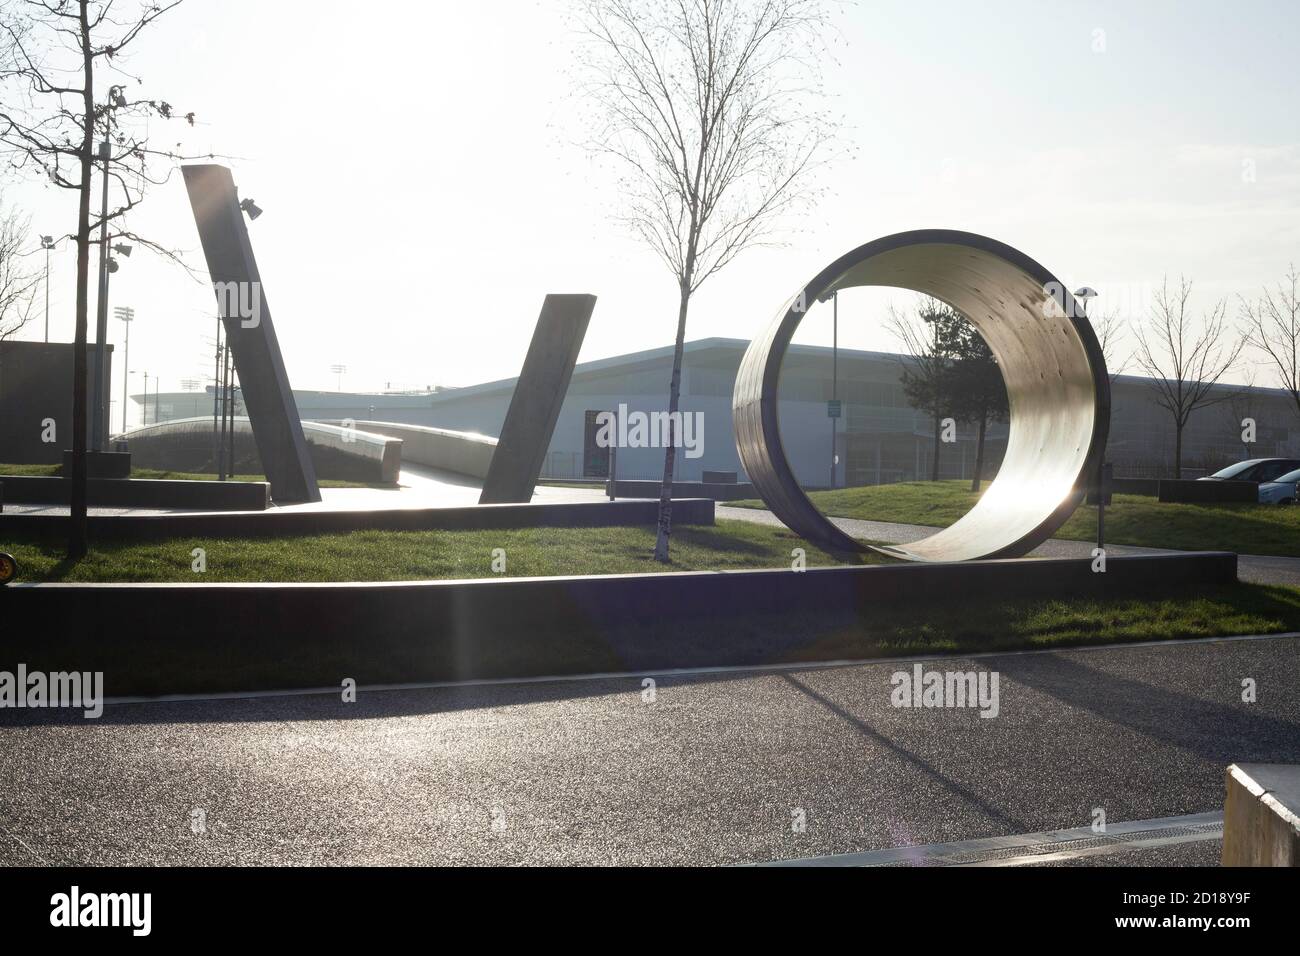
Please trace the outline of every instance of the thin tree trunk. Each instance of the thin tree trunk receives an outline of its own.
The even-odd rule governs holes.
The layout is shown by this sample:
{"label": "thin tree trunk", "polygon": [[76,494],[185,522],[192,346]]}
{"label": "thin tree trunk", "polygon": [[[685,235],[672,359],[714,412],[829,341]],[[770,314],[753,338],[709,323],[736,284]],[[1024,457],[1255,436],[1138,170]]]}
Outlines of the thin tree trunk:
{"label": "thin tree trunk", "polygon": [[941,419],[936,416],[934,420],[934,445],[931,470],[931,481],[938,481],[939,477],[939,464],[941,444],[941,432],[942,428]]}
{"label": "thin tree trunk", "polygon": [[979,422],[974,476],[972,480],[971,491],[977,493],[980,489],[985,447],[986,426],[987,420],[986,416],[981,416]]}
{"label": "thin tree trunk", "polygon": [[77,278],[75,314],[72,431],[72,464],[68,555],[69,559],[78,560],[86,555],[88,547],[87,496],[87,338],[89,248],[89,217],[94,138],[93,64],[87,6],[87,0],[79,0],[79,24],[83,63],[83,104],[84,126],[81,150],[82,165],[79,192],[77,242]]}
{"label": "thin tree trunk", "polygon": [[1182,445],[1183,425],[1176,422],[1175,453],[1175,460],[1174,475],[1175,479],[1181,479],[1181,463]]}
{"label": "thin tree trunk", "polygon": [[676,451],[676,435],[672,427],[678,412],[685,332],[690,294],[689,279],[684,279],[680,287],[679,312],[676,334],[669,400],[669,441],[665,453],[665,462],[660,496],[657,535],[654,556],[657,561],[669,562],[669,541],[671,533],[672,493]]}

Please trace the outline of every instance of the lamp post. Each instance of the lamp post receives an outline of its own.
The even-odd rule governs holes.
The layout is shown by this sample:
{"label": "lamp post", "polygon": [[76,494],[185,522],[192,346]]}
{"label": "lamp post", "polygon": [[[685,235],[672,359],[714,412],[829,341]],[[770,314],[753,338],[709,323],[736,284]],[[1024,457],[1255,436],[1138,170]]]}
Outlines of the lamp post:
{"label": "lamp post", "polygon": [[127,430],[128,377],[130,373],[129,368],[129,332],[130,324],[134,318],[134,309],[126,306],[119,306],[114,309],[115,317],[124,323],[124,358],[123,381],[122,420],[122,429],[123,435]]}
{"label": "lamp post", "polygon": [[140,374],[143,376],[144,388],[144,397],[141,406],[141,426],[147,425],[148,385],[148,375],[147,371],[143,371],[137,372],[133,371],[128,374]]}
{"label": "lamp post", "polygon": [[342,374],[346,373],[347,369],[345,365],[336,364],[331,366],[330,369],[337,377],[337,391],[341,392],[341,378]]}
{"label": "lamp post", "polygon": [[49,288],[50,266],[50,253],[55,245],[54,237],[47,235],[40,236],[42,247],[45,252],[45,317],[44,340],[48,345],[49,339]]}
{"label": "lamp post", "polygon": [[[1097,546],[1098,550],[1104,550],[1104,534],[1106,479],[1105,450],[1104,447],[1097,466],[1096,487],[1098,515],[1097,520]],[[1073,296],[1083,304],[1083,318],[1087,319],[1086,312],[1088,302],[1099,294],[1094,288],[1084,286],[1074,291]]]}
{"label": "lamp post", "polygon": [[[107,306],[111,274],[117,271],[119,267],[116,259],[109,255],[103,260],[100,290],[100,297],[97,309],[97,336],[95,370],[95,395],[92,406],[92,447],[99,452],[105,449],[108,427],[108,416],[104,404],[107,399],[107,356],[106,352],[107,336]],[[130,257],[133,247],[123,242],[111,246],[111,252],[115,252],[124,257]]]}
{"label": "lamp post", "polygon": [[[112,109],[125,103],[121,85],[112,85],[108,91],[108,103],[104,115],[105,122],[104,137],[98,148],[99,157],[103,163],[101,200],[99,293],[97,303],[95,373],[93,378],[95,391],[92,401],[92,449],[103,451],[106,431],[105,386],[109,274],[117,268],[110,256],[108,228],[109,171],[112,147],[111,143]],[[113,247],[125,256],[129,256],[129,246]]]}
{"label": "lamp post", "polygon": [[838,292],[837,290],[819,298],[819,302],[831,301],[833,306],[832,387],[831,401],[828,405],[828,415],[831,421],[831,439],[830,472],[829,489],[835,489],[837,458],[836,450],[837,436],[837,425],[839,408],[837,404],[838,303]]}

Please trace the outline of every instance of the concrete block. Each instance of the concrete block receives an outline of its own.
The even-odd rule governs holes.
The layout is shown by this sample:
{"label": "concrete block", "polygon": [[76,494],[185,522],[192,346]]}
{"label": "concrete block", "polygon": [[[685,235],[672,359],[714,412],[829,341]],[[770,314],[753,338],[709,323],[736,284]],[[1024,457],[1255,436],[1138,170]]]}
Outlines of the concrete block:
{"label": "concrete block", "polygon": [[1215,480],[1209,481],[1190,479],[1160,479],[1158,489],[1158,501],[1169,503],[1256,503],[1258,499],[1258,485],[1252,482]]}
{"label": "concrete block", "polygon": [[1288,867],[1300,866],[1300,765],[1272,764],[1233,764],[1227,768],[1222,865],[1236,867],[1247,866]]}

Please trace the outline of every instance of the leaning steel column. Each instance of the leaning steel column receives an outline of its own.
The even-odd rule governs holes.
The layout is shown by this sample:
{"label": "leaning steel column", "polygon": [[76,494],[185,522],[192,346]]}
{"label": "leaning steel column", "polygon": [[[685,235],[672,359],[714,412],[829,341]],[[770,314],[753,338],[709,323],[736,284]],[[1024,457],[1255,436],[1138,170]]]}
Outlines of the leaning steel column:
{"label": "leaning steel column", "polygon": [[214,163],[182,166],[183,174],[238,377],[258,453],[271,488],[272,498],[279,502],[319,502],[321,498],[314,469],[266,300],[230,169]]}
{"label": "leaning steel column", "polygon": [[557,421],[596,300],[593,294],[547,294],[523,366],[517,381],[480,497],[480,504],[530,502]]}

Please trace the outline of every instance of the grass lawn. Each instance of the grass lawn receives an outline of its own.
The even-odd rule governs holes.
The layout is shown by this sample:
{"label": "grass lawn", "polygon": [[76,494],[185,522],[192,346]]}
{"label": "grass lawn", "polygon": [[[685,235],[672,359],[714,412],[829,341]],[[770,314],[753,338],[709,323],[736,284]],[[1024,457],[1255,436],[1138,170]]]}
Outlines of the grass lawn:
{"label": "grass lawn", "polygon": [[[1073,599],[1004,601],[984,597],[932,605],[919,612],[913,608],[884,608],[854,630],[850,625],[828,635],[832,647],[820,647],[828,659],[930,653],[954,653],[1072,646],[1293,631],[1300,631],[1300,588],[1241,584],[1191,596],[1113,600]],[[870,642],[864,646],[862,628]]]}
{"label": "grass lawn", "polygon": [[[109,582],[273,582],[422,580],[494,577],[492,549],[504,548],[507,577],[791,567],[791,549],[804,547],[809,567],[843,563],[785,529],[724,519],[712,527],[679,527],[673,534],[671,563],[665,566],[652,560],[654,526],[610,528],[549,528],[478,531],[364,531],[270,539],[179,538],[161,542],[99,542],[84,561],[68,564],[59,543],[34,539],[0,540],[0,548],[19,560],[21,581]],[[923,609],[882,607],[866,621],[852,614],[815,621],[776,621],[769,615],[739,627],[815,630],[819,647],[828,642],[857,654],[985,649],[1300,630],[1300,589],[1240,584],[1211,593],[1140,599],[999,600],[986,596],[936,601]],[[207,572],[193,572],[191,550],[202,547],[206,551]],[[862,563],[889,563],[881,556],[862,556]]]}
{"label": "grass lawn", "polygon": [[[1248,554],[1300,556],[1300,508],[1252,504],[1213,504],[1209,505],[1161,503],[1150,497],[1116,494],[1106,512],[1106,539],[1111,543],[1188,550],[1225,550]],[[974,506],[978,496],[969,492],[969,481],[942,481],[905,483],[811,492],[808,496],[826,515],[940,527],[951,525]],[[1096,507],[1081,506],[1055,536],[1064,539],[1094,540],[1096,532]],[[749,500],[728,503],[739,507],[766,508],[761,501]]]}
{"label": "grass lawn", "polygon": [[[830,607],[814,612],[745,613],[665,619],[637,615],[586,627],[519,620],[514,663],[525,675],[558,673],[553,658],[582,670],[622,669],[618,648],[654,647],[667,633],[688,658],[680,666],[731,660],[789,663],[925,654],[951,654],[1300,630],[1300,589],[1240,584],[1215,589],[1140,598],[1003,599],[991,594],[938,596],[923,606],[883,603],[864,614],[852,607]],[[524,529],[474,532],[360,532],[275,539],[175,539],[158,543],[96,543],[86,560],[69,565],[58,545],[26,540],[0,540],[0,549],[17,555],[21,581],[164,582],[389,580],[492,577],[492,549],[504,548],[509,577],[750,568],[789,568],[791,548],[804,547],[810,567],[836,562],[783,528],[723,520],[714,527],[680,527],[673,535],[673,562],[665,567],[651,560],[655,528]],[[37,669],[103,669],[117,693],[150,694],[332,685],[344,673],[366,683],[452,679],[466,662],[460,650],[435,636],[384,630],[328,640],[293,634],[261,635],[254,629],[237,630],[221,648],[186,641],[181,627],[174,642],[136,637],[130,624],[107,629],[113,640],[84,644],[64,633],[52,641],[38,630],[0,630],[0,666],[11,657]],[[193,572],[191,550],[206,549],[207,573]]]}
{"label": "grass lawn", "polygon": [[[193,473],[143,468],[132,468],[130,477],[136,479],[217,481],[217,476],[210,473]],[[57,464],[0,464],[0,475],[49,477],[62,475],[62,466]],[[328,479],[318,479],[319,486],[325,488],[395,488],[395,485]],[[237,475],[227,479],[235,481],[254,482],[267,481],[264,475]]]}
{"label": "grass lawn", "polygon": [[[36,540],[0,540],[0,548],[19,559],[21,581],[223,582],[387,581],[494,577],[492,549],[503,548],[506,553],[506,575],[513,577],[790,567],[792,548],[804,547],[809,565],[843,563],[784,529],[737,521],[719,521],[715,527],[681,526],[672,532],[672,562],[666,565],[653,561],[654,527],[544,528],[474,531],[366,531],[281,538],[178,538],[163,542],[96,542],[85,560],[71,565],[64,560],[62,543]],[[201,547],[206,551],[207,572],[201,575],[193,572],[191,550]],[[863,556],[862,563],[889,559]]]}

